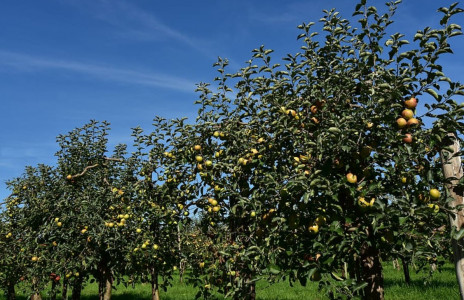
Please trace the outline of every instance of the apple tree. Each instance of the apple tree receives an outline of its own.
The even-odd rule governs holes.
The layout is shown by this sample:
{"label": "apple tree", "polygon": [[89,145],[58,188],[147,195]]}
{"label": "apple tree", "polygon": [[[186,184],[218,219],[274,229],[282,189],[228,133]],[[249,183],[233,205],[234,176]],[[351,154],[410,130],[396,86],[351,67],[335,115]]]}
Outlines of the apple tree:
{"label": "apple tree", "polygon": [[[218,185],[221,220],[230,234],[230,247],[222,250],[220,255],[228,257],[233,253],[239,253],[238,264],[242,282],[234,293],[238,297],[254,298],[253,282],[266,275],[270,280],[285,278],[306,284],[307,280],[319,281],[331,297],[362,295],[366,299],[383,299],[383,280],[381,260],[407,255],[416,258],[437,256],[443,253],[443,244],[436,239],[437,232],[447,232],[451,238],[459,239],[463,233],[448,225],[448,217],[453,217],[459,207],[452,206],[442,169],[444,163],[438,155],[447,146],[450,132],[456,140],[462,137],[464,109],[455,98],[464,94],[464,86],[446,76],[438,58],[452,52],[448,41],[453,37],[461,35],[460,26],[450,22],[453,16],[463,11],[455,5],[438,9],[442,16],[438,29],[427,27],[418,31],[409,42],[403,34],[389,32],[399,1],[385,3],[388,9],[383,14],[363,0],[355,8],[358,28],[334,10],[326,10],[320,20],[323,36],[313,30],[315,23],[301,24],[302,33],[297,37],[304,42],[300,52],[285,56],[283,65],[272,62],[271,51],[262,47],[253,51],[253,58],[238,73],[226,74],[224,60],[218,62],[218,92],[212,93],[207,84],[199,86],[201,106],[198,125],[199,140],[208,145],[204,151],[222,151],[224,158],[216,163],[202,178],[204,197],[215,196],[214,186]],[[211,281],[227,294],[228,280]],[[234,243],[243,251],[232,250]],[[224,269],[229,264],[218,264]]]}

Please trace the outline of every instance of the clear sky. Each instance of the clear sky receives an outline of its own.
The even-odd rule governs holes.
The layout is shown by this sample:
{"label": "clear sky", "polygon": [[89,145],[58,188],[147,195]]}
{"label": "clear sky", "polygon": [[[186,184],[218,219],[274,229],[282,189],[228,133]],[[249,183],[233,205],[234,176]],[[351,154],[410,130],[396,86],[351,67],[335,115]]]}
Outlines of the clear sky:
{"label": "clear sky", "polygon": [[[295,38],[300,33],[296,27],[303,22],[316,21],[322,16],[322,9],[336,7],[344,17],[350,18],[357,0],[201,0],[197,1],[183,0],[158,1],[143,0],[6,0],[0,3],[0,200],[8,195],[4,182],[8,179],[21,175],[26,165],[51,164],[55,162],[54,153],[58,150],[55,137],[83,125],[91,119],[106,120],[112,124],[110,143],[131,143],[131,128],[139,126],[148,131],[155,115],[171,118],[186,116],[193,119],[198,109],[193,103],[199,96],[194,92],[196,82],[213,82],[216,72],[211,66],[219,55],[231,61],[230,72],[237,70],[251,57],[251,50],[262,45],[275,51],[274,59],[277,63],[285,54],[298,52],[301,45]],[[445,0],[404,0],[395,17],[394,31],[404,32],[410,40],[417,29],[438,25],[439,16],[436,9],[454,2]],[[463,66],[464,37],[457,37],[451,42],[456,54],[444,58],[441,62],[452,79],[464,82]],[[464,17],[460,14],[453,22],[464,26]],[[383,7],[383,1],[371,0],[372,5]]]}

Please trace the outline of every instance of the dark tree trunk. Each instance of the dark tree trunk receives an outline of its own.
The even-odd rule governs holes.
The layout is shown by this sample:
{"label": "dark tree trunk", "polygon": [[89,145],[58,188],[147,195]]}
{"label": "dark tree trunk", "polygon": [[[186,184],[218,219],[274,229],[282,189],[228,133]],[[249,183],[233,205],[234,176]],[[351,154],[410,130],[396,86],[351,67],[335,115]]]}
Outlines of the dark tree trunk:
{"label": "dark tree trunk", "polygon": [[151,271],[151,280],[152,296],[152,300],[159,300],[159,291],[158,274],[153,267]]}
{"label": "dark tree trunk", "polygon": [[99,294],[99,299],[102,300],[110,300],[112,295],[113,277],[111,270],[108,268],[105,262],[102,262],[101,265],[100,270],[100,274],[98,274]]}
{"label": "dark tree trunk", "polygon": [[68,285],[67,280],[64,280],[63,283],[62,287],[62,291],[61,296],[62,300],[66,300],[67,298],[67,293]]}
{"label": "dark tree trunk", "polygon": [[361,259],[362,281],[368,284],[364,289],[364,300],[384,300],[384,286],[382,270],[382,264],[381,266],[379,251],[373,246],[364,245],[361,250]]}
{"label": "dark tree trunk", "polygon": [[403,258],[402,261],[402,266],[405,279],[406,284],[411,284],[411,281],[409,269],[409,261]]}
{"label": "dark tree trunk", "polygon": [[57,283],[54,279],[52,282],[52,287],[50,293],[50,299],[52,300],[56,300],[56,291]]}
{"label": "dark tree trunk", "polygon": [[15,300],[16,298],[15,287],[13,283],[11,282],[7,282],[7,291],[6,296],[7,294],[7,300]]}
{"label": "dark tree trunk", "polygon": [[256,285],[254,281],[251,285],[250,283],[250,293],[249,300],[255,300],[256,298]]}
{"label": "dark tree trunk", "polygon": [[71,299],[74,300],[79,300],[81,296],[82,286],[82,277],[79,277],[74,283],[72,289],[72,294]]}

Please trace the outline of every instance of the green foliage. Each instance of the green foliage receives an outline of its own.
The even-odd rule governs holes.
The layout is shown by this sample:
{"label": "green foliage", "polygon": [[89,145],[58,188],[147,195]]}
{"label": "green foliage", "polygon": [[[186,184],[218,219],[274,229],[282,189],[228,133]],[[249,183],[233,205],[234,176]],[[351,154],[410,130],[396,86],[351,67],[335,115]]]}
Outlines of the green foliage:
{"label": "green foliage", "polygon": [[[199,110],[194,125],[183,119],[169,121],[156,117],[151,132],[146,134],[139,128],[133,129],[134,151],[129,155],[126,145],[117,145],[109,156],[107,145],[108,123],[92,122],[58,138],[57,166],[27,167],[24,175],[8,182],[12,195],[6,199],[6,209],[1,215],[0,244],[7,254],[0,259],[1,284],[6,289],[26,278],[25,288],[30,294],[42,290],[51,281],[50,273],[58,274],[77,290],[92,276],[100,283],[100,294],[105,290],[105,282],[151,282],[155,290],[160,276],[162,289],[170,285],[173,271],[179,265],[181,273],[188,267],[188,279],[198,290],[197,297],[212,298],[219,294],[239,299],[254,299],[256,282],[266,280],[272,283],[283,280],[307,286],[313,280],[332,298],[382,298],[383,292],[368,294],[383,289],[381,260],[400,258],[425,269],[437,257],[450,255],[450,238],[461,239],[463,232],[450,227],[448,220],[456,211],[445,185],[450,181],[443,177],[440,153],[449,146],[449,132],[462,142],[464,108],[455,98],[464,95],[464,86],[448,78],[438,60],[441,56],[452,52],[449,39],[461,35],[460,25],[450,23],[452,16],[463,11],[456,4],[438,10],[442,17],[438,29],[424,28],[408,41],[403,34],[389,32],[399,1],[388,2],[384,13],[362,1],[355,8],[356,23],[350,22],[334,10],[326,10],[319,22],[321,33],[315,33],[316,23],[300,24],[302,46],[299,52],[285,56],[282,62],[274,63],[271,51],[263,46],[254,50],[251,59],[238,72],[227,74],[228,61],[220,58],[215,65],[218,72],[215,93],[208,84],[198,84]],[[433,189],[441,195],[429,195]],[[421,109],[416,111],[416,99]]]}

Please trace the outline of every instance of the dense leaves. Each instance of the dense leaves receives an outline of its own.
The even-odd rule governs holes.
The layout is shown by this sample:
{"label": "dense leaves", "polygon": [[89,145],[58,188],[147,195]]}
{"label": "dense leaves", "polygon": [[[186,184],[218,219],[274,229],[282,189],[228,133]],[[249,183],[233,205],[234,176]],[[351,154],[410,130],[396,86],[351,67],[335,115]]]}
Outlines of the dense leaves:
{"label": "dense leaves", "polygon": [[442,171],[444,161],[438,155],[448,147],[449,132],[462,140],[464,107],[456,99],[464,94],[464,86],[446,77],[438,57],[452,52],[448,39],[461,35],[460,25],[450,23],[453,15],[462,12],[456,4],[438,10],[442,17],[438,29],[424,28],[408,41],[402,33],[388,33],[399,1],[389,2],[384,13],[362,1],[353,14],[359,22],[354,24],[334,10],[327,10],[319,21],[321,33],[315,33],[316,23],[300,24],[302,46],[299,53],[289,54],[276,64],[271,57],[273,50],[256,48],[246,66],[234,73],[226,73],[228,61],[220,58],[217,63],[216,92],[207,84],[199,84],[198,116],[193,125],[182,119],[168,121],[156,117],[152,133],[145,134],[139,127],[133,130],[133,152],[129,154],[125,145],[117,145],[110,155],[107,146],[108,123],[93,122],[58,138],[57,167],[40,166],[26,169],[24,175],[8,182],[12,195],[6,199],[6,210],[2,212],[0,243],[7,254],[0,262],[2,284],[7,290],[26,277],[33,293],[48,285],[50,273],[59,274],[76,290],[91,276],[101,282],[101,296],[111,290],[113,279],[127,284],[137,281],[150,281],[156,293],[161,275],[163,288],[168,286],[172,270],[190,268],[188,280],[199,288],[198,297],[210,298],[217,292],[237,299],[254,298],[256,280],[301,282],[318,281],[331,298],[362,296],[368,299],[384,297],[381,260],[395,259],[425,267],[437,263],[437,257],[450,257],[450,238],[461,239],[462,232],[450,227],[448,219],[461,207],[453,207]]}

